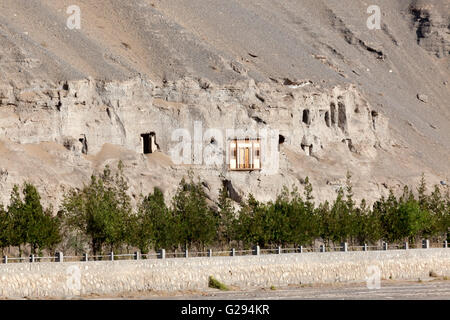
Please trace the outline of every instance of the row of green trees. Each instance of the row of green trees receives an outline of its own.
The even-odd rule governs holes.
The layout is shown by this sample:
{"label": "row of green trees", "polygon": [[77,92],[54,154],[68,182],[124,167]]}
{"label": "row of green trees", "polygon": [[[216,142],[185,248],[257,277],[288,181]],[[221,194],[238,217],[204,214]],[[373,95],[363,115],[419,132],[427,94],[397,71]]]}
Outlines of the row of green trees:
{"label": "row of green trees", "polygon": [[60,219],[52,214],[52,208],[44,209],[41,204],[40,196],[35,186],[29,183],[25,183],[21,191],[16,184],[11,193],[10,204],[5,211],[3,205],[0,206],[0,246],[2,250],[7,247],[13,246],[18,248],[20,256],[24,247],[29,246],[32,253],[40,253],[45,249],[53,249],[61,240],[60,225]]}
{"label": "row of green trees", "polygon": [[57,215],[52,217],[52,209],[43,210],[37,189],[29,183],[24,184],[21,197],[17,185],[12,191],[10,204],[6,210],[0,209],[0,244],[2,248],[14,246],[20,249],[28,245],[33,253],[46,249],[53,250],[63,242],[78,255],[89,246],[94,255],[111,250],[118,252],[137,248],[143,252],[164,248],[169,249],[194,248],[203,251],[206,246],[217,247],[248,247],[258,244],[264,247],[279,245],[310,245],[318,238],[330,245],[346,241],[352,244],[376,243],[381,240],[393,243],[407,240],[413,242],[421,238],[429,238],[441,241],[448,238],[450,229],[450,199],[448,190],[444,193],[438,185],[428,195],[424,177],[416,190],[405,187],[402,195],[396,197],[392,191],[387,198],[383,197],[369,207],[364,199],[358,204],[354,201],[350,175],[347,176],[346,187],[338,191],[334,201],[315,204],[312,186],[307,177],[305,184],[305,190],[302,194],[295,188],[284,188],[275,201],[265,203],[257,201],[252,194],[238,206],[229,198],[227,189],[222,187],[217,204],[209,200],[200,181],[195,181],[191,173],[187,179],[182,179],[175,194],[169,203],[165,201],[163,192],[158,188],[140,200],[135,210],[131,204],[126,181],[121,163],[115,175],[107,166],[101,174],[91,177],[90,183],[79,189],[73,189],[66,194]]}
{"label": "row of green trees", "polygon": [[392,243],[403,241],[415,242],[421,238],[434,238],[438,241],[442,241],[448,237],[450,230],[450,198],[448,192],[443,196],[439,186],[435,186],[433,191],[430,195],[426,195],[426,185],[423,177],[418,189],[416,197],[410,188],[405,187],[402,195],[397,198],[391,190],[387,198],[382,197],[370,208],[363,199],[358,206],[354,201],[350,175],[347,175],[346,189],[339,189],[335,200],[331,203],[327,201],[315,206],[313,200],[311,183],[306,179],[305,191],[302,197],[295,188],[291,193],[285,188],[274,202],[265,203],[257,202],[251,194],[239,213],[239,217],[234,220],[232,230],[233,234],[232,238],[241,240],[246,244],[259,244],[263,246],[296,244],[301,245],[311,245],[315,239],[321,239],[329,245],[345,242],[361,245],[365,243],[373,244],[383,240]]}

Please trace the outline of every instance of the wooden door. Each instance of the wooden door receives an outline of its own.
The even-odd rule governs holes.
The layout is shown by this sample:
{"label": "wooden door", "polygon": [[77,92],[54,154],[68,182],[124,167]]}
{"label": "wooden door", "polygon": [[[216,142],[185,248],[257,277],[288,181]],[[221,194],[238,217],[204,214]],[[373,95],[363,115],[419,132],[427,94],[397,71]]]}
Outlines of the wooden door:
{"label": "wooden door", "polygon": [[250,151],[248,147],[246,147],[245,150],[245,168],[250,168],[250,162],[249,155],[250,157],[249,151]]}
{"label": "wooden door", "polygon": [[241,169],[245,168],[245,155],[244,148],[239,148],[239,168]]}

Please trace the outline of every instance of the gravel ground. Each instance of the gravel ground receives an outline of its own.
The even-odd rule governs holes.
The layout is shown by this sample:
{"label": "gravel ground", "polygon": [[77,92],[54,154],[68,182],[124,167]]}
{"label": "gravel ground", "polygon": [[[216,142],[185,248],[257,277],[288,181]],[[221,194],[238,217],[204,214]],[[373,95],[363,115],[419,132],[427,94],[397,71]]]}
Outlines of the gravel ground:
{"label": "gravel ground", "polygon": [[84,297],[84,299],[122,299],[155,300],[167,299],[172,300],[248,300],[256,299],[263,300],[356,300],[436,300],[450,300],[450,281],[441,279],[430,278],[417,281],[398,281],[386,280],[381,282],[380,289],[368,289],[365,283],[351,284],[319,285],[287,286],[289,287],[271,288],[241,289],[234,288],[229,291],[220,291],[213,289],[202,291],[176,292],[156,292],[134,293],[123,295],[103,297],[97,296]]}
{"label": "gravel ground", "polygon": [[411,300],[412,299],[441,299],[450,300],[450,281],[438,282],[433,281],[426,283],[413,282],[407,283],[383,283],[380,289],[369,289],[364,285],[359,285],[332,287],[315,287],[307,288],[303,287],[286,288],[282,288],[274,290],[257,290],[250,292],[235,292],[215,294],[204,296],[200,296],[182,297],[182,299],[245,299],[267,299],[271,300],[286,299],[331,299],[336,300],[359,299],[384,299],[388,300],[403,299]]}

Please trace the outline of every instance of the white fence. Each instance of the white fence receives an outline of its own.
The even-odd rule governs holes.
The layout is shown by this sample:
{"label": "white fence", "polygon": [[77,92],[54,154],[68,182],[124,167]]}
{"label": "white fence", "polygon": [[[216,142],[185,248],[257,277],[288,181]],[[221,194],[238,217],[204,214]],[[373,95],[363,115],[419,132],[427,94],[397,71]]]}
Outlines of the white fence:
{"label": "white fence", "polygon": [[[56,252],[55,256],[45,256],[31,255],[28,257],[13,257],[3,256],[3,263],[22,263],[29,262],[33,263],[44,262],[84,261],[99,261],[104,260],[108,261],[125,260],[156,259],[202,257],[227,256],[260,255],[265,254],[301,253],[312,252],[333,252],[340,251],[344,252],[353,251],[366,251],[410,249],[407,241],[402,245],[393,245],[383,242],[382,246],[370,246],[366,244],[362,246],[349,246],[348,243],[342,243],[341,246],[329,246],[321,245],[318,247],[306,247],[300,246],[296,248],[284,248],[280,246],[276,248],[262,249],[258,246],[254,246],[252,250],[237,250],[234,248],[224,251],[214,251],[210,249],[204,252],[189,252],[187,249],[182,252],[168,252],[164,249],[160,250],[156,253],[149,253],[145,254],[138,252],[130,254],[115,254],[112,252],[106,255],[90,255],[86,253],[81,256],[66,256],[61,252]],[[422,240],[422,248],[426,249],[430,248],[430,244],[429,240]],[[434,243],[439,247],[448,248],[448,241],[441,243]]]}

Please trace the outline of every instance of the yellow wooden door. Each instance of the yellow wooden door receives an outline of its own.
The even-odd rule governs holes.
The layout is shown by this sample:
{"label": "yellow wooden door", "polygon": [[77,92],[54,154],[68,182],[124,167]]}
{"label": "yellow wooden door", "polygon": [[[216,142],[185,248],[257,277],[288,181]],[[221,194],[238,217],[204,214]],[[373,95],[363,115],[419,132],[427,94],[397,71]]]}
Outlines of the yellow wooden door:
{"label": "yellow wooden door", "polygon": [[249,152],[249,148],[247,146],[245,149],[245,168],[250,168]]}
{"label": "yellow wooden door", "polygon": [[241,169],[245,168],[245,153],[243,149],[245,148],[239,148],[239,168]]}

